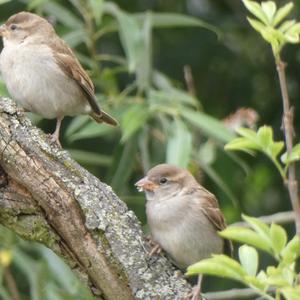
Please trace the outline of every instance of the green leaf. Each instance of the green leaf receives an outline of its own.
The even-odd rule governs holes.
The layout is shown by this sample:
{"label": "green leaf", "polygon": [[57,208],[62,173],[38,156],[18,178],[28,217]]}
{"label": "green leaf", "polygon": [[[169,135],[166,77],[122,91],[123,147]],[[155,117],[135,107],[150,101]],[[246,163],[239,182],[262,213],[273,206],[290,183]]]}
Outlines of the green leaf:
{"label": "green leaf", "polygon": [[197,107],[198,103],[197,99],[186,92],[182,91],[173,87],[168,88],[166,87],[161,90],[150,89],[149,98],[151,103],[155,105],[159,104],[161,108],[167,107],[168,108],[172,107],[176,108],[180,105],[185,105],[183,106],[189,105],[195,107]]}
{"label": "green leaf", "polygon": [[292,43],[298,43],[299,41],[300,27],[300,23],[297,23],[288,28],[284,34],[285,39],[289,42]]}
{"label": "green leaf", "polygon": [[73,118],[69,124],[65,133],[65,136],[68,138],[73,134],[82,128],[86,124],[90,121],[90,117],[86,115],[81,115]]}
{"label": "green leaf", "polygon": [[80,29],[84,27],[82,20],[74,15],[70,10],[63,6],[58,3],[50,1],[47,1],[43,7],[44,10],[49,14],[55,17],[58,21],[67,26],[73,29]]}
{"label": "green leaf", "polygon": [[[27,9],[30,10],[36,9],[36,8],[40,6],[45,2],[47,1],[45,0],[30,0],[27,4]],[[4,1],[0,1],[0,4],[4,3],[2,2]],[[5,1],[3,2],[9,2],[7,1],[3,0]]]}
{"label": "green leaf", "polygon": [[289,241],[287,245],[282,249],[281,254],[282,258],[286,261],[291,262],[295,261],[295,260],[299,255],[300,257],[300,240],[298,236],[299,235],[295,235],[293,239]]}
{"label": "green leaf", "polygon": [[113,161],[113,167],[110,168],[110,173],[112,177],[111,181],[111,185],[115,193],[121,193],[122,191],[127,189],[126,183],[135,165],[135,159],[132,158],[135,157],[138,148],[137,135],[133,135],[125,144],[119,144],[115,155]]}
{"label": "green leaf", "polygon": [[102,0],[90,0],[88,1],[95,21],[97,25],[101,24],[101,21],[103,13],[103,9],[104,1]]}
{"label": "green leaf", "polygon": [[284,296],[286,300],[299,300],[300,298],[300,285],[295,286],[297,287],[285,287],[280,290],[280,291]]}
{"label": "green leaf", "polygon": [[113,132],[117,130],[117,129],[111,126],[104,124],[99,124],[95,122],[91,121],[84,126],[79,130],[75,132],[75,133],[68,136],[68,140],[71,142],[75,142],[74,141],[83,139],[94,138],[107,135],[108,137]]}
{"label": "green leaf", "polygon": [[284,147],[284,142],[272,142],[266,150],[267,150],[267,153],[271,158],[276,159],[276,158],[280,152],[281,152]]}
{"label": "green leaf", "polygon": [[280,31],[283,33],[284,33],[295,24],[296,24],[296,21],[294,20],[287,20],[289,21],[285,21],[278,29]]}
{"label": "green leaf", "polygon": [[223,142],[228,142],[234,138],[235,137],[233,133],[228,129],[222,123],[216,119],[202,112],[198,112],[187,109],[184,109],[181,113],[184,118],[188,121],[196,126],[200,129],[207,135],[210,137],[214,138]]}
{"label": "green leaf", "polygon": [[192,148],[192,137],[191,133],[183,122],[179,120],[175,120],[175,121],[171,123],[171,133],[168,139],[166,159],[167,163],[173,164],[181,167],[186,168],[189,162]]}
{"label": "green leaf", "polygon": [[243,214],[242,217],[259,235],[260,237],[264,239],[265,243],[266,243],[271,247],[272,245],[270,237],[270,228],[264,223],[258,219],[256,218],[247,216]]}
{"label": "green leaf", "polygon": [[125,111],[122,117],[121,123],[122,131],[122,137],[121,141],[124,142],[127,140],[137,131],[143,126],[151,115],[149,108],[146,104],[140,103],[142,104],[133,104],[129,106],[128,110]]}
{"label": "green leaf", "polygon": [[252,287],[254,287],[262,291],[265,291],[267,287],[265,280],[263,281],[257,276],[258,277],[250,276],[245,276],[243,280],[245,281],[243,282]]}
{"label": "green leaf", "polygon": [[273,22],[273,18],[276,12],[277,7],[276,6],[275,2],[271,1],[263,1],[261,4],[262,11],[264,12],[267,17],[270,24],[274,23]]}
{"label": "green leaf", "polygon": [[263,33],[261,32],[265,31],[265,25],[262,23],[261,22],[249,17],[247,17],[247,19],[250,24],[254,29],[260,33]]}
{"label": "green leaf", "polygon": [[143,38],[141,29],[139,24],[134,16],[121,10],[117,5],[111,2],[105,2],[105,11],[113,15],[117,20],[119,24],[118,28],[121,42],[125,52],[128,62],[129,73],[136,71],[139,62],[140,54],[140,49],[143,49]]}
{"label": "green leaf", "polygon": [[152,73],[152,22],[151,13],[146,13],[142,28],[141,27],[142,40],[140,48],[136,55],[140,56],[136,58],[137,62],[136,70],[137,86],[140,91],[149,90]]}
{"label": "green leaf", "polygon": [[260,150],[260,147],[254,142],[246,138],[242,137],[239,137],[234,139],[225,145],[224,148],[226,150],[231,150],[235,151],[238,150],[246,152],[252,155],[255,153],[251,150]]}
{"label": "green leaf", "polygon": [[291,11],[293,9],[294,5],[292,2],[290,2],[279,8],[274,17],[272,25],[275,26],[281,22]]}
{"label": "green leaf", "polygon": [[241,127],[237,129],[236,132],[240,135],[244,137],[245,137],[251,141],[255,141],[256,143],[256,132],[254,130],[247,128],[245,128]]}
{"label": "green leaf", "polygon": [[217,146],[213,141],[209,140],[208,141],[201,145],[198,152],[198,157],[200,161],[201,159],[201,167],[204,163],[206,165],[210,165],[214,163],[212,162],[215,162],[217,155]]}
{"label": "green leaf", "polygon": [[[202,27],[209,30],[213,31],[219,38],[221,35],[221,30],[216,27],[198,18],[193,17],[185,15],[183,15],[175,13],[152,13],[153,27],[158,28],[163,28],[186,27]],[[145,13],[141,13],[143,14],[136,14],[136,17],[139,22],[143,21],[145,17]]]}
{"label": "green leaf", "polygon": [[287,235],[285,230],[280,226],[276,224],[272,223],[271,227],[270,228],[270,235],[274,251],[278,256],[280,252],[281,252],[286,245],[287,241]]}
{"label": "green leaf", "polygon": [[257,233],[252,230],[248,228],[241,227],[235,226],[232,226],[228,227],[224,230],[218,234],[224,238],[230,239],[241,243],[245,243],[272,254],[272,251],[270,246],[268,242]]}
{"label": "green leaf", "polygon": [[218,185],[232,202],[235,207],[238,207],[238,204],[239,202],[231,189],[227,184],[222,178],[217,171],[215,171],[211,165],[205,161],[205,157],[204,160],[199,150],[198,160],[199,158],[199,164],[206,174]]}
{"label": "green leaf", "polygon": [[243,2],[246,8],[255,16],[261,21],[265,24],[268,25],[269,23],[268,19],[266,15],[262,9],[262,8],[257,2],[248,0],[243,0]]}
{"label": "green leaf", "polygon": [[257,272],[258,264],[258,254],[255,248],[252,247],[247,245],[244,245],[239,248],[239,259],[243,268],[246,270],[247,274],[251,276],[255,276]]}
{"label": "green leaf", "polygon": [[246,273],[242,268],[239,263],[232,259],[224,255],[216,255],[212,257],[214,258],[205,259],[187,268],[187,275],[204,274],[213,275],[221,277],[229,278],[241,281]]}
{"label": "green leaf", "polygon": [[273,141],[273,131],[271,127],[267,126],[263,126],[261,127],[260,127],[257,133],[257,140],[258,142],[261,146],[264,149],[268,148],[268,147]]}
{"label": "green leaf", "polygon": [[287,152],[285,152],[281,157],[281,161],[285,164],[290,164],[292,162],[300,160],[300,144],[298,144],[294,146],[288,156]]}
{"label": "green leaf", "polygon": [[69,46],[73,48],[77,46],[82,43],[87,41],[87,38],[85,30],[83,28],[81,29],[77,29],[73,31],[67,33],[63,35],[63,39],[67,42]]}

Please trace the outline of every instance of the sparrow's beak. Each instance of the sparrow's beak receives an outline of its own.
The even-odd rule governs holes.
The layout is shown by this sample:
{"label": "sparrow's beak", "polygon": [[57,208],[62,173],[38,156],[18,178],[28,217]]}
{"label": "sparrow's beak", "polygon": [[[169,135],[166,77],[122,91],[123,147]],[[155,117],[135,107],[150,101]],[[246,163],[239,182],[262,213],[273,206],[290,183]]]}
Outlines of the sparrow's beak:
{"label": "sparrow's beak", "polygon": [[152,191],[154,190],[159,186],[153,182],[146,177],[143,178],[137,182],[136,181],[135,185],[138,189],[140,192],[145,191]]}
{"label": "sparrow's beak", "polygon": [[0,36],[5,37],[6,37],[8,32],[7,28],[5,24],[4,24],[0,26]]}

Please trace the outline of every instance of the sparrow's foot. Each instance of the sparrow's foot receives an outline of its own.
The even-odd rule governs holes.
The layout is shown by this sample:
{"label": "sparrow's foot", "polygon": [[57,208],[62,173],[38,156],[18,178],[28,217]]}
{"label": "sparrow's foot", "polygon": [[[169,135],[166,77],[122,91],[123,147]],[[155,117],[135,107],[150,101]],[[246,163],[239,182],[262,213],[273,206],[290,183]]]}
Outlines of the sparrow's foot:
{"label": "sparrow's foot", "polygon": [[158,255],[162,252],[162,248],[161,247],[157,242],[153,240],[151,236],[150,235],[146,237],[147,241],[149,242],[152,247],[150,251],[149,256]]}
{"label": "sparrow's foot", "polygon": [[59,135],[58,137],[55,133],[51,135],[50,136],[51,144],[55,144],[58,145],[61,149],[62,147],[59,140]]}
{"label": "sparrow's foot", "polygon": [[160,245],[156,243],[156,245],[152,247],[152,248],[149,254],[151,256],[155,255],[159,255],[162,251],[162,249]]}

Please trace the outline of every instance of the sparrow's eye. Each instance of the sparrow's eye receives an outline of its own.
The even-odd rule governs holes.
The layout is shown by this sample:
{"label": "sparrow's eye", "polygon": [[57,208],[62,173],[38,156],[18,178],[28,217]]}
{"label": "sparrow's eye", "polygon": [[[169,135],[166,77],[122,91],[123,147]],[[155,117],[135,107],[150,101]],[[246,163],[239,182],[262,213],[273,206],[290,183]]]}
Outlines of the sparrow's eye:
{"label": "sparrow's eye", "polygon": [[17,25],[16,24],[12,24],[10,27],[10,29],[14,31],[15,30],[17,29]]}
{"label": "sparrow's eye", "polygon": [[167,183],[168,180],[166,179],[168,178],[162,177],[159,181],[160,184],[163,184]]}

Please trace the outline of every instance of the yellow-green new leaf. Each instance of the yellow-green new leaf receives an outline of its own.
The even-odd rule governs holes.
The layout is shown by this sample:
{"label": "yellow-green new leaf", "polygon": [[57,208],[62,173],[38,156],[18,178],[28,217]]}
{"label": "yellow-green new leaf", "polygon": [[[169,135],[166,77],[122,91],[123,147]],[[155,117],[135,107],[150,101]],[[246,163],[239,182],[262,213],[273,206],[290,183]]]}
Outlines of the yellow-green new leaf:
{"label": "yellow-green new leaf", "polygon": [[281,289],[281,292],[284,296],[286,300],[299,300],[300,298],[300,285],[295,286],[297,287],[286,287]]}
{"label": "yellow-green new leaf", "polygon": [[260,127],[257,133],[257,136],[259,144],[263,147],[261,148],[267,148],[273,141],[273,131],[271,127],[267,126],[264,126]]}
{"label": "yellow-green new leaf", "polygon": [[269,24],[268,19],[266,15],[263,11],[262,8],[257,2],[248,0],[243,0],[243,2],[246,8],[255,16],[261,21],[265,24],[267,25]]}
{"label": "yellow-green new leaf", "polygon": [[252,18],[248,17],[247,18],[247,19],[252,27],[257,31],[260,33],[265,30],[265,25],[261,22]]}
{"label": "yellow-green new leaf", "polygon": [[239,248],[239,259],[242,266],[244,268],[248,275],[253,276],[255,276],[257,272],[258,264],[258,254],[255,248],[252,247],[247,245],[244,245]]}
{"label": "yellow-green new leaf", "polygon": [[245,243],[272,254],[272,250],[270,246],[270,242],[264,238],[259,235],[259,234],[248,228],[235,226],[231,226],[229,227],[228,227],[224,230],[220,232],[219,231],[219,235],[225,238],[236,241],[241,243]]}
{"label": "yellow-green new leaf", "polygon": [[251,150],[258,150],[260,149],[258,145],[250,140],[246,138],[242,137],[239,137],[226,144],[224,148],[226,150],[232,150],[236,151],[237,150],[244,151],[252,155],[255,153]]}
{"label": "yellow-green new leaf", "polygon": [[262,291],[265,291],[267,287],[267,284],[264,279],[263,281],[258,278],[259,277],[249,276],[245,276],[244,278],[244,282],[248,284],[249,286],[254,287]]}
{"label": "yellow-green new leaf", "polygon": [[281,161],[286,164],[288,164],[294,161],[300,160],[300,144],[298,144],[294,146],[288,156],[286,151],[285,153],[281,156]]}
{"label": "yellow-green new leaf", "polygon": [[293,239],[288,242],[288,243],[281,252],[281,257],[282,255],[283,260],[292,262],[291,261],[296,259],[299,255],[300,257],[300,240],[298,236],[299,235],[295,235]]}
{"label": "yellow-green new leaf", "polygon": [[241,281],[246,274],[242,267],[234,260],[225,256],[227,258],[232,261],[229,263],[227,259],[226,261],[217,255],[212,258],[206,259],[199,262],[188,267],[186,275],[205,274],[211,275],[228,278]]}
{"label": "yellow-green new leaf", "polygon": [[287,241],[287,235],[285,230],[280,226],[276,224],[272,223],[271,227],[270,228],[270,235],[272,243],[272,247],[277,256],[283,249],[286,245]]}
{"label": "yellow-green new leaf", "polygon": [[237,129],[236,132],[240,135],[247,138],[252,141],[256,141],[256,132],[254,130],[247,128],[245,128],[241,127]]}
{"label": "yellow-green new leaf", "polygon": [[280,31],[283,33],[284,33],[295,24],[296,24],[296,21],[294,20],[287,20],[289,21],[285,21],[278,29]]}
{"label": "yellow-green new leaf", "polygon": [[256,218],[248,216],[243,214],[242,217],[259,235],[260,236],[264,239],[267,244],[271,247],[271,241],[269,235],[270,230],[268,226],[263,222]]}
{"label": "yellow-green new leaf", "polygon": [[275,26],[281,22],[291,11],[293,9],[294,5],[292,2],[289,2],[282,7],[278,9],[273,20],[273,26]]}
{"label": "yellow-green new leaf", "polygon": [[262,10],[265,14],[267,17],[270,24],[274,23],[273,22],[273,18],[276,12],[277,7],[276,6],[275,2],[271,1],[263,1],[261,4]]}

